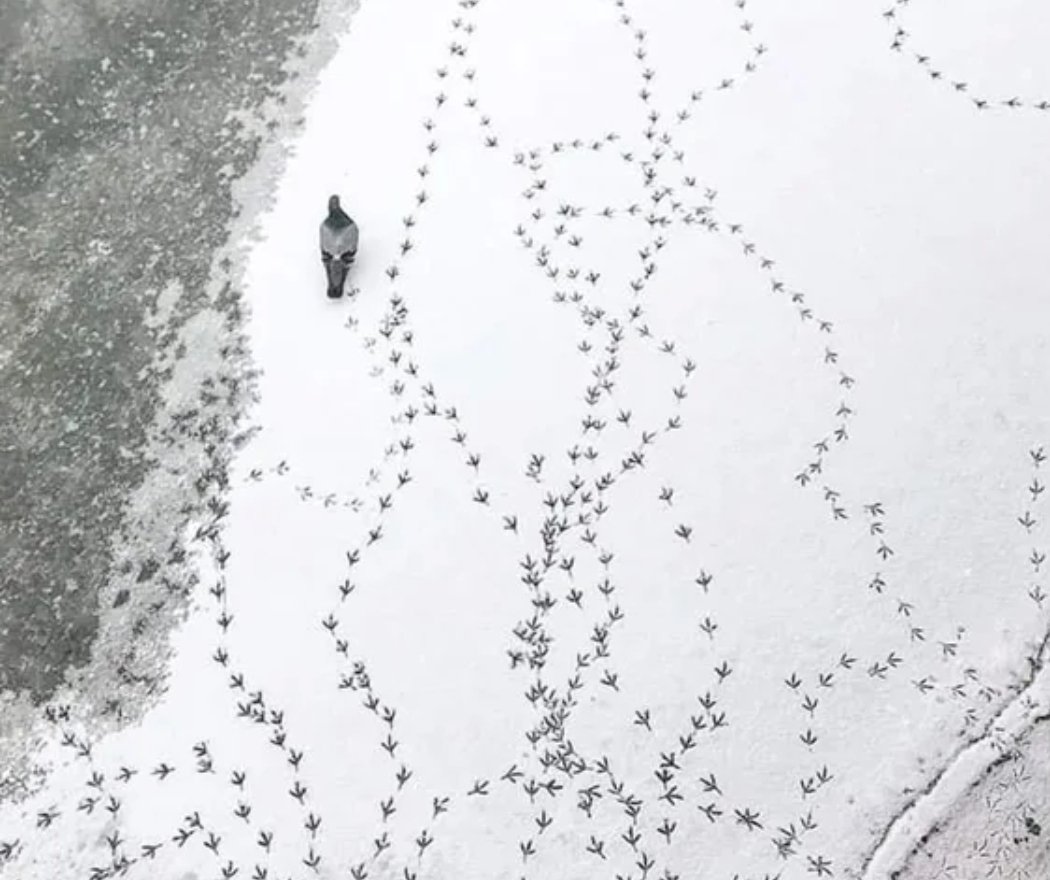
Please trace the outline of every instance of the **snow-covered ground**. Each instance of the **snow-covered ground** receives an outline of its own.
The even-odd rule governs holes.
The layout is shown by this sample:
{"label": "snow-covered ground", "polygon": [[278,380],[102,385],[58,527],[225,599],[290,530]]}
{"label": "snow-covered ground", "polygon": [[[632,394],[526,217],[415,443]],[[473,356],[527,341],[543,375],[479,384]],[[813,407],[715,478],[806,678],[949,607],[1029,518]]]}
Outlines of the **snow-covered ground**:
{"label": "snow-covered ground", "polygon": [[[597,878],[757,878],[934,876],[909,856],[955,813],[963,838],[983,814],[974,800],[994,761],[1046,763],[1039,719],[1048,716],[1045,457],[1050,455],[1050,313],[1041,269],[1050,212],[1047,26],[1034,2],[843,4],[828,0],[578,1],[393,0],[363,3],[316,87],[269,209],[260,219],[242,282],[257,382],[256,435],[237,458],[228,494],[187,541],[200,558],[195,608],[175,638],[167,696],[139,725],[95,739],[54,716],[50,782],[28,801],[0,806],[0,878]],[[363,232],[349,300],[327,301],[315,234],[329,193],[338,192]],[[1023,808],[1037,828],[1050,828],[1045,797]],[[1019,878],[1045,872],[1046,858],[1026,852]]]}

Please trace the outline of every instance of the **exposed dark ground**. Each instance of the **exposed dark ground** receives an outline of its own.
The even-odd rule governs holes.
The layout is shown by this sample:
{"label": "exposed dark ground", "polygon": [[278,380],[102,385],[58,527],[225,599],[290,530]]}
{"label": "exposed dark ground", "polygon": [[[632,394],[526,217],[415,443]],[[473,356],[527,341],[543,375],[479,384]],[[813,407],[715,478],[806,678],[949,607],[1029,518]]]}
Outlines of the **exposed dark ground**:
{"label": "exposed dark ground", "polygon": [[[146,446],[175,357],[158,366],[158,351],[173,343],[173,329],[207,306],[206,279],[233,209],[230,183],[250,167],[261,141],[227,119],[230,110],[257,106],[283,83],[282,65],[313,26],[319,0],[66,0],[61,4],[33,0],[5,0],[0,5],[0,517],[0,692],[13,690],[39,704],[52,696],[68,672],[86,665],[99,630],[101,594],[115,570],[113,548],[131,527],[125,501],[154,466]],[[228,416],[207,415],[207,406],[185,409],[180,422],[218,466],[235,424],[229,414],[244,408],[244,386],[227,375],[205,401]],[[167,543],[121,558],[122,569],[144,593],[165,577],[166,565],[181,558]],[[174,546],[175,528],[203,495],[201,477],[186,473],[162,514]],[[216,346],[236,361],[239,313],[236,295],[229,291],[218,300],[226,319]],[[147,319],[161,289],[176,278],[184,290],[168,326],[154,329]],[[204,482],[224,483],[214,464]],[[134,606],[124,590],[115,603]]]}

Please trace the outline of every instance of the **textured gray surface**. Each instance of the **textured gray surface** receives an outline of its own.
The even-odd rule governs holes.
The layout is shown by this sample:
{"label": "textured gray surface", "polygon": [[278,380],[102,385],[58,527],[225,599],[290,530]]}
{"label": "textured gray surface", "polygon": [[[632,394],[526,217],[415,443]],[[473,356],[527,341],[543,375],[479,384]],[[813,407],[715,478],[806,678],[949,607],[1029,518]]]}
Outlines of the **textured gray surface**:
{"label": "textured gray surface", "polygon": [[[210,264],[232,211],[230,184],[253,160],[260,141],[228,117],[231,110],[251,108],[273,95],[284,79],[282,65],[315,20],[315,0],[192,0],[174,5],[145,0],[12,1],[0,5],[0,302],[0,689],[28,692],[37,702],[52,694],[68,669],[85,664],[98,629],[98,595],[111,570],[113,537],[125,525],[125,499],[151,466],[143,447],[159,404],[159,387],[172,371],[155,363],[165,329],[146,323],[160,291],[173,278],[184,290],[171,322],[185,321],[203,303]],[[133,563],[136,583],[147,584],[162,573],[164,559],[145,552]],[[206,439],[216,443],[225,429],[215,422]],[[240,406],[239,394],[226,394],[228,407]],[[236,314],[221,332],[235,333]],[[180,512],[173,508],[169,519],[173,530]],[[166,501],[185,510],[185,498]]]}
{"label": "textured gray surface", "polygon": [[1001,758],[987,767],[962,798],[953,803],[949,813],[923,837],[898,876],[902,880],[937,880],[942,877],[963,880],[998,877],[1014,880],[1034,880],[1050,876],[1050,729],[1045,718],[1034,724],[1014,747],[1004,752]]}

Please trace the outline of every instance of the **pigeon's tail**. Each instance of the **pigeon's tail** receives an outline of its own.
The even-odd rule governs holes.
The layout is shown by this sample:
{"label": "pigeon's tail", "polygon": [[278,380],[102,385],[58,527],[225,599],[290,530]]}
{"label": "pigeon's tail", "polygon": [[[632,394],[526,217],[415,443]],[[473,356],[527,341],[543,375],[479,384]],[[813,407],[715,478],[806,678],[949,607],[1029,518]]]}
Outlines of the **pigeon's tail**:
{"label": "pigeon's tail", "polygon": [[330,209],[327,217],[326,222],[330,227],[337,230],[346,228],[353,222],[349,215],[340,207],[336,206],[334,209]]}
{"label": "pigeon's tail", "polygon": [[337,230],[345,228],[351,224],[352,220],[341,207],[338,195],[333,195],[329,197],[328,208],[328,216],[326,222],[330,227]]}

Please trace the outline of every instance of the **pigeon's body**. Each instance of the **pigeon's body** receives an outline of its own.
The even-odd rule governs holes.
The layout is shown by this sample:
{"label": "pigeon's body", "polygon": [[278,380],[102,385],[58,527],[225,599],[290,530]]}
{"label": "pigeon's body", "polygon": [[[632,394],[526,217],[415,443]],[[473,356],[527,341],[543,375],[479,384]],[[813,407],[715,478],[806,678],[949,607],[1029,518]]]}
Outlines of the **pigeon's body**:
{"label": "pigeon's body", "polygon": [[358,246],[358,229],[354,221],[339,208],[337,213],[331,212],[322,223],[320,227],[320,244],[322,252],[335,257],[341,257],[345,253],[355,254]]}

